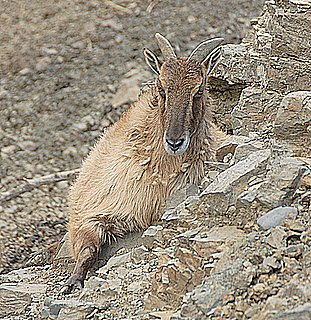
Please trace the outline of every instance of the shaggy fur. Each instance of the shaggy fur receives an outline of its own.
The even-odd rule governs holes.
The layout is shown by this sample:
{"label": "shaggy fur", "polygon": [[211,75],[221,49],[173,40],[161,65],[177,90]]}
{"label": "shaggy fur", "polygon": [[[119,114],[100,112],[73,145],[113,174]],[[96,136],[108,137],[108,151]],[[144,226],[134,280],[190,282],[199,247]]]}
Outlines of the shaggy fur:
{"label": "shaggy fur", "polygon": [[[146,228],[161,217],[165,200],[174,192],[187,184],[198,184],[204,174],[204,161],[214,159],[216,144],[225,137],[210,121],[210,102],[205,91],[202,97],[193,98],[203,80],[201,65],[184,59],[177,59],[164,63],[158,80],[129,109],[120,120],[106,131],[84,162],[77,180],[70,192],[70,211],[69,234],[74,256],[77,261],[75,271],[69,282],[70,286],[79,281],[83,283],[87,271],[94,263],[102,245],[111,242],[129,232]],[[163,137],[166,131],[175,132],[180,122],[190,132],[191,140],[189,147],[182,156],[174,156],[167,153],[163,145]],[[160,91],[165,90],[165,96]],[[189,101],[193,101],[189,107]]]}

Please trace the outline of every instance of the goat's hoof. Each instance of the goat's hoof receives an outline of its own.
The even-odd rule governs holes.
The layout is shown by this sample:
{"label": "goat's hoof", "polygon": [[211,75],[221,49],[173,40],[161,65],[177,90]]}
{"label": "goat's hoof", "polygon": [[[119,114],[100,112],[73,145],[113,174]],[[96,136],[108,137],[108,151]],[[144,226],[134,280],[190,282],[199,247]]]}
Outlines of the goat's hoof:
{"label": "goat's hoof", "polygon": [[72,275],[64,286],[61,290],[60,293],[63,294],[69,294],[76,290],[80,291],[83,289],[84,285],[84,279],[82,279],[78,276],[76,275]]}

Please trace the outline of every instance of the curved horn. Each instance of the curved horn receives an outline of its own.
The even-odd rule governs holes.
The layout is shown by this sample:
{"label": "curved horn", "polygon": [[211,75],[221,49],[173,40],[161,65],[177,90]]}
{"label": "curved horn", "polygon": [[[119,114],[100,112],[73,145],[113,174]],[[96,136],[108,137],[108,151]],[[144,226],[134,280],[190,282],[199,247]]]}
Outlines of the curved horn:
{"label": "curved horn", "polygon": [[172,58],[176,59],[177,58],[171,45],[167,39],[165,37],[158,33],[156,33],[155,36],[158,42],[158,44],[163,55],[165,60],[168,60]]}
{"label": "curved horn", "polygon": [[217,47],[225,40],[222,38],[215,38],[213,39],[207,40],[199,44],[192,52],[188,58],[188,60],[191,59],[197,61],[198,63],[202,63],[205,58]]}

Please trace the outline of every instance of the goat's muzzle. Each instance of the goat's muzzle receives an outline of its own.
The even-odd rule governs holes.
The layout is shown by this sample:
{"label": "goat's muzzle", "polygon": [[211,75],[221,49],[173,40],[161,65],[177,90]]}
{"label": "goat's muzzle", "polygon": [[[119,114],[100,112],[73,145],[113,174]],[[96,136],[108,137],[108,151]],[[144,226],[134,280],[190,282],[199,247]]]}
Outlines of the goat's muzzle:
{"label": "goat's muzzle", "polygon": [[171,155],[177,156],[181,155],[185,153],[189,146],[190,140],[189,134],[187,133],[177,139],[168,137],[166,133],[165,132],[163,139],[164,147],[167,153]]}

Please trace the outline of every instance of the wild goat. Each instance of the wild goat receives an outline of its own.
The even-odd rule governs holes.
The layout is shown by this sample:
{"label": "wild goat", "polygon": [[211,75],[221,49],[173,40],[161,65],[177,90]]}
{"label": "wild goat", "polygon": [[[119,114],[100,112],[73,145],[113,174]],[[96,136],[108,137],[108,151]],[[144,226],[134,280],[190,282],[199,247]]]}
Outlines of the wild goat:
{"label": "wild goat", "polygon": [[206,41],[198,45],[188,58],[177,58],[169,42],[160,34],[155,35],[164,58],[164,62],[158,59],[154,53],[147,49],[143,50],[147,64],[157,75],[156,81],[129,109],[120,120],[108,129],[95,146],[83,164],[78,178],[70,192],[70,211],[69,234],[76,264],[73,274],[68,280],[65,292],[69,292],[76,286],[81,288],[87,273],[97,259],[101,246],[117,239],[126,233],[144,229],[160,218],[165,200],[175,191],[188,183],[197,184],[203,178],[204,172],[203,165],[205,160],[214,158],[216,142],[224,136],[211,122],[209,111],[211,102],[205,89],[206,79],[218,62],[221,54],[222,37]]}

